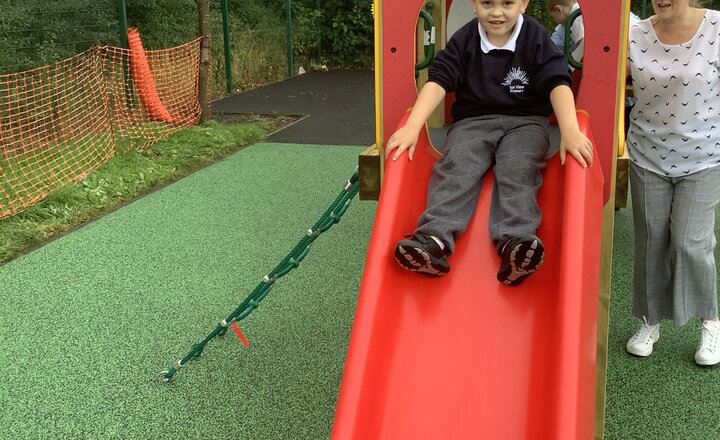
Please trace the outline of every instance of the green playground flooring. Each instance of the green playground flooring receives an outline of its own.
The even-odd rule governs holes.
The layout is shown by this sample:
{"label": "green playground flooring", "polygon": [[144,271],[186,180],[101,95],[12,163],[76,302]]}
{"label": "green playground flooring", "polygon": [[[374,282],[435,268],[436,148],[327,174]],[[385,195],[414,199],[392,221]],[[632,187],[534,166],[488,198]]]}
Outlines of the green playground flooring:
{"label": "green playground flooring", "polygon": [[[0,439],[177,439],[321,439],[329,437],[376,202],[355,200],[340,222],[318,238],[299,267],[280,279],[257,310],[239,324],[251,343],[246,350],[232,331],[208,343],[202,356],[181,369],[170,383],[161,382],[160,375],[228,315],[289,252],[332,203],[354,171],[358,155],[364,148],[260,143],[253,145],[0,267],[0,413]],[[698,334],[694,324],[677,329],[666,324],[655,354],[647,359],[633,359],[623,351],[626,338],[635,330],[636,321],[629,315],[632,250],[631,210],[617,211],[611,310],[606,429],[606,439],[663,439],[720,438],[720,400],[714,396],[720,386],[720,369],[695,367],[692,358]]]}

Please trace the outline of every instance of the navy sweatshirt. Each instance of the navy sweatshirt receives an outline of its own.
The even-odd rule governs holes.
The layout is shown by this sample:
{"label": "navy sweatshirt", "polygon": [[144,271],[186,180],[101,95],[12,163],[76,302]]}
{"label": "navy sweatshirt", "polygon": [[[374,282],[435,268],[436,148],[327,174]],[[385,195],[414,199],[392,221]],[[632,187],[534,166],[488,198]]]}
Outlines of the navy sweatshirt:
{"label": "navy sweatshirt", "polygon": [[435,82],[448,92],[455,92],[456,99],[450,112],[455,122],[466,118],[494,114],[521,116],[534,115],[546,116],[553,112],[548,95],[557,85],[570,85],[571,79],[568,64],[563,54],[552,42],[543,27],[533,17],[525,16],[517,39],[515,51],[503,50],[492,50],[488,53],[482,53],[477,19],[472,20],[461,28],[452,36],[445,49],[439,52],[429,67],[429,81]]}

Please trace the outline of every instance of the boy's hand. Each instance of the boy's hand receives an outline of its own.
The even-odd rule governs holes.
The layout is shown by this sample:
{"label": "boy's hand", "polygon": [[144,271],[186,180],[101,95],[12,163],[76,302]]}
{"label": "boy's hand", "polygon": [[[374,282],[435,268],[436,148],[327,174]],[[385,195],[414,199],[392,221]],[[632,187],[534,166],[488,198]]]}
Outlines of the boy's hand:
{"label": "boy's hand", "polygon": [[397,160],[405,150],[408,150],[408,158],[412,161],[420,131],[430,115],[434,110],[442,101],[446,93],[444,89],[438,84],[429,80],[422,88],[405,124],[394,133],[388,140],[385,146],[385,158],[387,159],[393,150],[398,149],[393,156],[393,161]]}
{"label": "boy's hand", "polygon": [[398,159],[406,149],[408,152],[408,159],[412,161],[419,134],[419,129],[406,124],[395,132],[389,139],[385,147],[385,158],[387,159],[394,149],[396,151],[392,159],[394,161]]}
{"label": "boy's hand", "polygon": [[564,165],[567,154],[572,155],[580,164],[584,168],[592,165],[593,155],[593,146],[590,140],[579,130],[574,130],[567,134],[561,132],[560,151],[560,160],[562,165]]}
{"label": "boy's hand", "polygon": [[593,151],[593,146],[589,139],[585,136],[579,128],[573,94],[569,86],[561,84],[555,87],[550,93],[550,100],[560,128],[560,156],[561,164],[564,165],[566,157],[568,153],[574,157],[580,164],[584,168],[592,165]]}

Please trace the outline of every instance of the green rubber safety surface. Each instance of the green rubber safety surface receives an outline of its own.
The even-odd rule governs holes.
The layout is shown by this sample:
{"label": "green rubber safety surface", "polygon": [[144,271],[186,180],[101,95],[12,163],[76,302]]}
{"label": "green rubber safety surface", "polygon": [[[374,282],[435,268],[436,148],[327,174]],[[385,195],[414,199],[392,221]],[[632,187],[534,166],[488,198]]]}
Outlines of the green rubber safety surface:
{"label": "green rubber safety surface", "polygon": [[697,438],[720,439],[720,399],[716,396],[720,387],[720,367],[699,367],[694,362],[694,355],[699,339],[699,320],[693,320],[683,327],[675,327],[668,320],[662,323],[660,340],[655,344],[653,354],[646,358],[638,358],[626,353],[625,344],[641,324],[640,320],[632,316],[633,232],[631,200],[626,208],[616,212],[608,351],[605,440],[649,439],[680,440]]}
{"label": "green rubber safety surface", "polygon": [[[161,382],[160,375],[229,314],[288,253],[333,202],[354,170],[362,147],[273,144],[255,144],[0,267],[0,439],[69,438],[118,439],[214,438],[265,439],[321,439],[329,436],[376,202],[354,201],[339,223],[318,238],[299,267],[277,281],[265,301],[239,325],[251,343],[246,350],[231,330],[210,342],[201,356],[180,369],[170,383]],[[616,213],[607,392],[606,440],[720,438],[720,400],[714,397],[720,386],[720,368],[699,368],[692,362],[699,331],[694,323],[678,329],[665,322],[653,356],[641,360],[625,353],[624,345],[639,323],[630,313],[632,269],[632,212],[629,207]]]}
{"label": "green rubber safety surface", "polygon": [[0,439],[33,438],[241,438],[246,439],[326,438],[330,431],[359,284],[376,203],[355,200],[339,222],[317,238],[300,266],[278,280],[265,301],[239,325],[251,343],[246,350],[232,331],[210,342],[200,357],[189,362],[168,384],[159,379],[161,372],[187,353],[193,344],[215,328],[293,248],[339,194],[354,171],[361,148],[276,144],[256,144],[0,267],[0,290],[4,305],[0,309]]}

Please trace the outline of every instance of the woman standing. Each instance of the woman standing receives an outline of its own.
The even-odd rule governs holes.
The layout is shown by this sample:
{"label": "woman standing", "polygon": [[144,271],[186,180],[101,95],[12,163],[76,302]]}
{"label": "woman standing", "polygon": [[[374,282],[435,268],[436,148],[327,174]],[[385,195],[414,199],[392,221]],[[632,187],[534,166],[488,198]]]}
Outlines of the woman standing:
{"label": "woman standing", "polygon": [[720,34],[720,12],[700,8],[697,0],[651,0],[655,15],[636,24],[629,32],[628,66],[633,82],[637,102],[631,114],[627,142],[631,160],[630,177],[635,235],[633,315],[643,319],[643,324],[627,343],[627,351],[638,356],[649,356],[660,335],[660,321],[667,318],[680,327],[695,317],[701,320],[700,341],[694,360],[700,365],[720,364],[720,323],[718,319],[717,281],[714,251],[716,240],[714,232],[715,209],[720,201]]}

